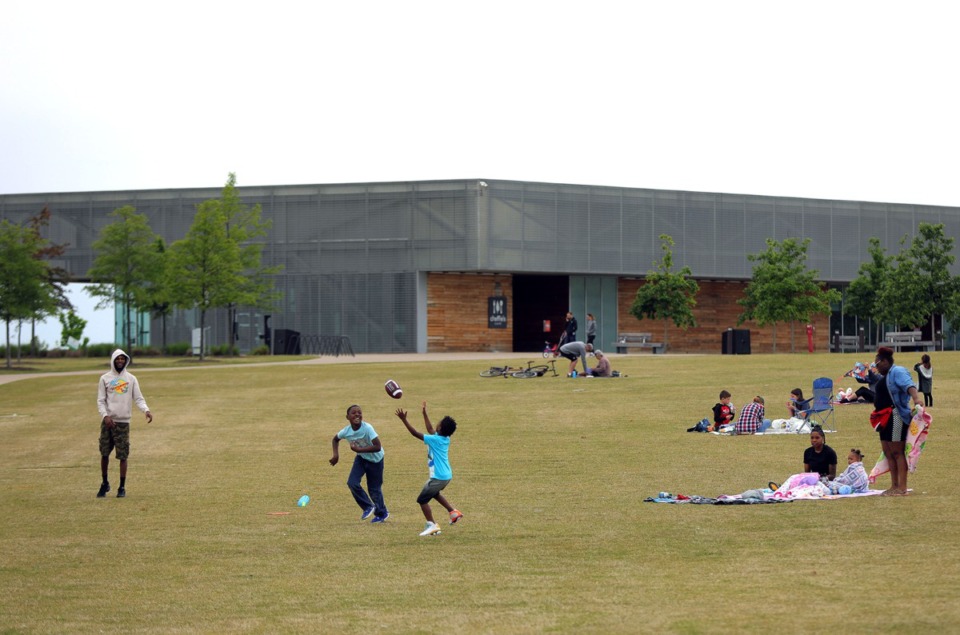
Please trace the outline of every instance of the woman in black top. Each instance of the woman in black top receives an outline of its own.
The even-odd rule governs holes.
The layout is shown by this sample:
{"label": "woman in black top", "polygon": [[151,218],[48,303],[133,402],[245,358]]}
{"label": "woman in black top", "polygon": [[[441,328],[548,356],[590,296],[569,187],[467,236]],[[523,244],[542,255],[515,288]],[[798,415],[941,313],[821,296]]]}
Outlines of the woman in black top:
{"label": "woman in black top", "polygon": [[804,463],[804,472],[815,472],[832,480],[836,477],[837,455],[831,447],[825,444],[825,434],[818,424],[811,429],[810,438],[811,447],[805,450],[803,459]]}

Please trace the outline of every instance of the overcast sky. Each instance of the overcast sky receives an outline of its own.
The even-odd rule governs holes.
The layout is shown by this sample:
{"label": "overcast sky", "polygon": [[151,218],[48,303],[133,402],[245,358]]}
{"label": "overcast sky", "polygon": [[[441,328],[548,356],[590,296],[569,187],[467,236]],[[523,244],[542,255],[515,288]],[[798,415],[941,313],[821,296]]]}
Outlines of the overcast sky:
{"label": "overcast sky", "polygon": [[481,178],[952,205],[960,205],[958,164],[957,13],[950,2],[769,2],[566,2],[562,1],[414,2],[52,2],[45,0],[5,0],[0,27],[0,193],[222,186],[231,171],[242,185]]}

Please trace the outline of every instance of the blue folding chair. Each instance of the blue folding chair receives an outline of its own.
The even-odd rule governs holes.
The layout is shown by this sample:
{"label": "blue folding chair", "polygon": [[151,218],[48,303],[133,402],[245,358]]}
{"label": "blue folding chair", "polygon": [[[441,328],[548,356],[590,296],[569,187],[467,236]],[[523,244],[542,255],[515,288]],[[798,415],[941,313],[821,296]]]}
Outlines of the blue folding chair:
{"label": "blue folding chair", "polygon": [[819,424],[824,431],[836,431],[836,423],[834,418],[833,393],[833,379],[822,377],[813,380],[813,396],[810,401],[809,408],[805,410],[804,418],[811,426]]}

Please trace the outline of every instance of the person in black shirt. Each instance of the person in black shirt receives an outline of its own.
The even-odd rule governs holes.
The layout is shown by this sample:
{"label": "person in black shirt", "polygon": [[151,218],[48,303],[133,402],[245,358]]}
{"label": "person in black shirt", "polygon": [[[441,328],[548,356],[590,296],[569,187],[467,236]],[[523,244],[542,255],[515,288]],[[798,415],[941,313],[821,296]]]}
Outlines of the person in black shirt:
{"label": "person in black shirt", "polygon": [[832,480],[836,477],[837,461],[837,456],[835,451],[825,443],[825,433],[818,424],[811,429],[810,438],[811,446],[805,450],[803,460],[805,473],[815,472]]}

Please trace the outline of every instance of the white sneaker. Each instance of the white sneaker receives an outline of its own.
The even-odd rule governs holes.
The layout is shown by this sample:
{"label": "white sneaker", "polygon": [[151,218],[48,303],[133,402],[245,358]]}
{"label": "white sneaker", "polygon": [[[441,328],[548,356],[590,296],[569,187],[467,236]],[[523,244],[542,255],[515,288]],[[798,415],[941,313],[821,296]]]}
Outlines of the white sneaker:
{"label": "white sneaker", "polygon": [[441,528],[435,523],[427,522],[424,531],[420,532],[419,536],[427,536],[439,534],[441,533]]}

